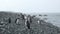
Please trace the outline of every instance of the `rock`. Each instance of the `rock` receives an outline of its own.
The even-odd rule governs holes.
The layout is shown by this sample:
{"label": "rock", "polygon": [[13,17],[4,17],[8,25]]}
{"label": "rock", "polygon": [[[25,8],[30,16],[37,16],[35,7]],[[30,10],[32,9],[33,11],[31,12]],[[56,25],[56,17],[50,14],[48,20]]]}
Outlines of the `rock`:
{"label": "rock", "polygon": [[43,15],[46,16],[48,15]]}
{"label": "rock", "polygon": [[[39,20],[40,19],[34,18],[32,18],[32,22],[30,26],[32,28],[30,30],[26,28],[25,23],[25,21],[23,20],[21,20],[21,16],[17,13],[18,14],[14,13],[2,12],[0,12],[0,25],[5,23],[5,22],[9,24],[2,26],[0,26],[0,27],[1,30],[0,31],[1,31],[0,34],[60,34],[60,28],[56,26],[55,26],[52,24],[48,23],[43,20]],[[8,16],[9,17],[11,18],[11,23],[8,22],[9,20]],[[5,21],[1,21],[1,18],[5,18],[5,19],[2,20],[7,20]],[[5,29],[4,32],[5,33],[1,33],[3,30],[4,28]],[[15,24],[15,20],[18,18],[19,18],[18,21],[17,20]],[[37,24],[38,22],[37,23],[38,19],[40,23],[41,24]],[[19,23],[21,25],[18,25]],[[16,24],[17,22],[18,24]],[[3,28],[2,30],[1,28]],[[3,15],[3,16],[2,17],[2,15]],[[41,15],[40,14],[40,16],[41,16]],[[45,16],[46,16],[46,15],[45,14]],[[6,17],[7,17],[8,18],[6,18]]]}
{"label": "rock", "polygon": [[43,16],[41,15],[39,14],[39,16]]}

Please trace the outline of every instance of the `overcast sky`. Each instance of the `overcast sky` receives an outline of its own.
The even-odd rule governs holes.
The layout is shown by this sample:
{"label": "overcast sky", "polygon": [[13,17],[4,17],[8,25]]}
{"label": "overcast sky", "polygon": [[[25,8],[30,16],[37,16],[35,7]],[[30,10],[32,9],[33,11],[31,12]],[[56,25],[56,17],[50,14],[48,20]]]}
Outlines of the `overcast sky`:
{"label": "overcast sky", "polygon": [[34,12],[41,13],[59,13],[60,11],[60,0],[0,0],[0,11],[10,11],[17,12],[30,13],[36,13]]}

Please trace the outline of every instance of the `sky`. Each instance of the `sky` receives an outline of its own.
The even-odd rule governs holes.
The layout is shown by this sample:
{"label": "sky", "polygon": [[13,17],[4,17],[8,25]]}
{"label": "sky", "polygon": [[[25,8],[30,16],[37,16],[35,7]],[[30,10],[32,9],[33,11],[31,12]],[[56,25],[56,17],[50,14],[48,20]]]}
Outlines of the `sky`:
{"label": "sky", "polygon": [[8,11],[12,12],[16,12],[29,13],[60,13],[60,0],[0,0],[0,11],[7,11],[8,13]]}

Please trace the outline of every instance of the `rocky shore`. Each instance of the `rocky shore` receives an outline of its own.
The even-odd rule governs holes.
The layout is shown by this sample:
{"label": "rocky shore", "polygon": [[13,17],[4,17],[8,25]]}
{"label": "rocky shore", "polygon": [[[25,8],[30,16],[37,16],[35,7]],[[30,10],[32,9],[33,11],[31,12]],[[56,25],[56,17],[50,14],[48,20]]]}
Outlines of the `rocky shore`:
{"label": "rocky shore", "polygon": [[[33,18],[32,17],[32,22],[30,26],[32,28],[30,30],[26,28],[25,23],[25,21],[21,19],[21,13],[14,13],[4,12],[0,12],[0,34],[60,34],[60,28],[51,24],[52,23],[48,23],[41,19],[35,18],[37,17]],[[19,19],[19,24],[16,24],[15,21],[18,17]],[[8,17],[9,19],[10,17],[11,21],[9,24],[8,20],[9,21]],[[38,24],[38,19],[40,22]],[[24,15],[26,15],[25,13]],[[46,16],[46,15],[45,14],[45,16]]]}

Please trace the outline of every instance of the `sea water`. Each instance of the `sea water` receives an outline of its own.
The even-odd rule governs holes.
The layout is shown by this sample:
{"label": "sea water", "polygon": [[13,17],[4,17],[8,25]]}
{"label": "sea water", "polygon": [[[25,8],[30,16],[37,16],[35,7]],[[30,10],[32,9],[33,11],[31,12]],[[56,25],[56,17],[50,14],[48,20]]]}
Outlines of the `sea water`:
{"label": "sea water", "polygon": [[46,13],[47,16],[43,16],[44,15],[46,14],[42,14],[42,16],[39,16],[38,17],[44,20],[45,17],[47,19],[45,21],[49,23],[51,23],[56,26],[60,27],[60,13],[47,13],[49,14]]}

